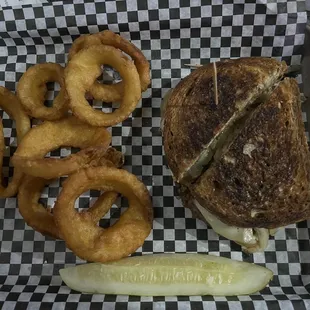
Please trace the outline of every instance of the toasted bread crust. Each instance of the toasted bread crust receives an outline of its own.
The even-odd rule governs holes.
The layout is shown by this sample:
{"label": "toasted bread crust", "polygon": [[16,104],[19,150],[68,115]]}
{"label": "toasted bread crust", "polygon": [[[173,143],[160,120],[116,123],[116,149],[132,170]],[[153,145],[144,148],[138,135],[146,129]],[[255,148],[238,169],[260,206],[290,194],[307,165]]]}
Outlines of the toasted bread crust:
{"label": "toasted bread crust", "polygon": [[297,83],[294,79],[285,78],[273,92],[268,101],[258,107],[228,150],[219,160],[214,162],[210,167],[190,188],[192,194],[199,202],[225,223],[239,227],[253,227],[274,228],[286,225],[310,218],[310,156],[304,130],[304,125],[302,120],[300,102],[300,95]]}
{"label": "toasted bread crust", "polygon": [[168,164],[176,180],[181,182],[189,168],[194,165],[203,150],[205,150],[216,135],[221,132],[234,116],[238,117],[245,108],[251,104],[269,87],[282,77],[287,68],[285,64],[281,63],[274,59],[258,57],[256,58],[242,58],[234,60],[229,60],[216,63],[217,75],[217,93],[215,92],[214,65],[210,64],[197,69],[179,83],[172,93],[168,101],[164,116],[164,147],[167,158]]}

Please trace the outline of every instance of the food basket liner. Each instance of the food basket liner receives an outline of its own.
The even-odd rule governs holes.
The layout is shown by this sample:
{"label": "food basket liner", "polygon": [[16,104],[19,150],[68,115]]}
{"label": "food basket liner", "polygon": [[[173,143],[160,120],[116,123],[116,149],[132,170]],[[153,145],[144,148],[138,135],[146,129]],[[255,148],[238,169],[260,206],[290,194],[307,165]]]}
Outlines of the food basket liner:
{"label": "food basket liner", "polygon": [[[160,104],[165,93],[192,71],[184,65],[190,63],[204,64],[222,59],[249,56],[266,56],[284,60],[289,64],[299,64],[303,47],[305,25],[307,20],[304,1],[187,1],[183,0],[137,1],[37,1],[33,4],[15,5],[23,1],[13,1],[14,7],[8,7],[4,4],[11,2],[0,0],[0,84],[15,92],[18,81],[27,68],[36,63],[55,62],[65,65],[67,54],[73,40],[81,34],[97,32],[106,29],[119,33],[141,49],[151,64],[152,85],[144,94],[142,101],[129,119],[111,129],[113,136],[112,144],[126,155],[126,169],[138,176],[147,186],[152,196],[155,215],[152,232],[135,255],[169,252],[184,253],[207,253],[255,263],[271,268],[275,275],[269,286],[259,293],[249,296],[227,297],[198,296],[188,297],[137,297],[81,294],[71,290],[62,283],[58,269],[84,262],[67,249],[63,241],[57,241],[44,237],[27,226],[19,213],[15,198],[0,199],[0,309],[7,309],[144,309],[197,309],[273,309],[310,309],[310,252],[309,233],[310,223],[305,221],[282,229],[271,239],[265,252],[249,255],[242,253],[239,246],[215,234],[213,230],[201,221],[193,219],[189,210],[183,208],[164,158],[160,128]],[[2,112],[6,140],[8,157],[14,152],[16,143],[14,123]],[[61,179],[43,191],[42,201],[52,206],[61,187]],[[126,201],[119,200],[120,209],[115,208],[100,222],[104,227],[115,222],[126,207]],[[85,208],[99,195],[95,190],[82,195],[77,204],[81,208]],[[7,156],[5,162],[5,173],[12,173]],[[304,111],[303,116],[307,130],[307,116]],[[51,155],[66,155],[65,150]],[[50,100],[58,90],[49,92]]]}

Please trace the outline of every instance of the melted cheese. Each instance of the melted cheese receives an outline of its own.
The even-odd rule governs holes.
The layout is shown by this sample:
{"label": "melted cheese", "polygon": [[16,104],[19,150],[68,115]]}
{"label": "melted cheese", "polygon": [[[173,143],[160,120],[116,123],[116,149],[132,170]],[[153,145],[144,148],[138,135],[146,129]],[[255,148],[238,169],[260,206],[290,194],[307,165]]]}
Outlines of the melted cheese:
{"label": "melted cheese", "polygon": [[199,204],[197,200],[193,200],[196,206],[205,219],[216,233],[220,235],[241,245],[245,251],[251,253],[264,251],[268,244],[269,237],[269,233],[268,229],[260,228],[242,228],[228,225],[224,223]]}

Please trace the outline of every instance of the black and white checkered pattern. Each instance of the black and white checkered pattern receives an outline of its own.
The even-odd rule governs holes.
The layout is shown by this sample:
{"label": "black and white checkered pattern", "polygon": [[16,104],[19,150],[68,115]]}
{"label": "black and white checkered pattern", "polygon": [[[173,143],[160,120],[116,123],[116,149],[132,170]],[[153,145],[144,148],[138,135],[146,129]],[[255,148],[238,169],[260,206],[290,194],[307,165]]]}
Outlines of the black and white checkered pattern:
{"label": "black and white checkered pattern", "polygon": [[[26,225],[18,211],[15,198],[0,200],[0,309],[7,309],[123,309],[224,309],[310,309],[310,223],[304,222],[282,229],[270,242],[266,252],[249,256],[242,253],[239,246],[217,235],[201,221],[192,218],[189,210],[183,208],[177,197],[171,175],[164,161],[160,131],[160,105],[163,95],[191,70],[183,65],[189,63],[206,63],[224,58],[247,56],[270,56],[285,60],[290,64],[300,63],[306,17],[304,1],[293,0],[245,1],[241,0],[195,1],[184,0],[136,1],[109,0],[105,1],[64,1],[10,8],[6,7],[0,10],[0,84],[14,91],[21,76],[30,65],[47,61],[65,64],[72,40],[84,33],[94,33],[108,28],[119,33],[140,48],[151,63],[152,73],[152,85],[144,94],[141,103],[129,119],[112,128],[113,145],[126,153],[126,168],[144,181],[152,196],[155,214],[153,231],[137,254],[169,252],[208,253],[264,265],[271,269],[275,275],[270,285],[259,294],[235,297],[136,297],[100,295],[86,295],[71,291],[62,283],[58,272],[60,268],[82,262],[65,247],[64,242],[43,237]],[[59,181],[44,191],[41,200],[51,206],[59,192]],[[14,125],[4,113],[5,134],[9,144],[15,135]],[[77,203],[83,209],[98,196],[98,192],[92,191],[83,195]],[[106,216],[102,221],[103,226],[113,223],[120,214],[120,210],[112,209],[111,221]],[[4,163],[8,168],[8,159]]]}

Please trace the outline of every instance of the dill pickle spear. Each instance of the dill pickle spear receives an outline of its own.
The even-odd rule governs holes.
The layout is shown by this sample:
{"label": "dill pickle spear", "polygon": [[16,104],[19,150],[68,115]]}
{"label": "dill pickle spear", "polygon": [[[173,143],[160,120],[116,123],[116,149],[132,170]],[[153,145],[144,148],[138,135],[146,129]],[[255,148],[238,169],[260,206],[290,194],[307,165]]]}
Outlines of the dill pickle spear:
{"label": "dill pickle spear", "polygon": [[77,291],[88,293],[147,296],[207,295],[222,296],[245,295],[256,292],[264,288],[269,282],[273,275],[272,271],[264,267],[244,262],[237,261],[221,257],[202,254],[156,254],[125,258],[118,261],[104,264],[96,263],[91,263],[63,269],[60,270],[60,276],[67,286]]}

